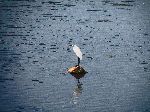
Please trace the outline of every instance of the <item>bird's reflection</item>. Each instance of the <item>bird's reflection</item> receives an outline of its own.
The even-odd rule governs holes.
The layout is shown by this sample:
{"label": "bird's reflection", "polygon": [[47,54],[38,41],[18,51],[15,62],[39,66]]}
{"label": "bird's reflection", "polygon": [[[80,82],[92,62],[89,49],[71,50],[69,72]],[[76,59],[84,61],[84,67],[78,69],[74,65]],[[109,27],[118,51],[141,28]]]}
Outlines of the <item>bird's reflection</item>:
{"label": "bird's reflection", "polygon": [[82,85],[84,84],[78,83],[74,89],[73,92],[72,102],[73,104],[77,104],[79,100],[80,96],[81,95],[83,90]]}

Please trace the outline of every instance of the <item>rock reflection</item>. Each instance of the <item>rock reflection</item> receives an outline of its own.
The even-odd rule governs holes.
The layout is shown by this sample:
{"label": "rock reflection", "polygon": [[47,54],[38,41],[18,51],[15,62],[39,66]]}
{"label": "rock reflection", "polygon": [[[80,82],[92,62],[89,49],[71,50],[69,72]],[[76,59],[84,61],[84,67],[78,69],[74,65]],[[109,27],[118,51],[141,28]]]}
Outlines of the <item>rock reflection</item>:
{"label": "rock reflection", "polygon": [[80,96],[81,95],[83,90],[82,85],[83,84],[77,84],[73,92],[72,102],[73,104],[77,104],[79,100]]}

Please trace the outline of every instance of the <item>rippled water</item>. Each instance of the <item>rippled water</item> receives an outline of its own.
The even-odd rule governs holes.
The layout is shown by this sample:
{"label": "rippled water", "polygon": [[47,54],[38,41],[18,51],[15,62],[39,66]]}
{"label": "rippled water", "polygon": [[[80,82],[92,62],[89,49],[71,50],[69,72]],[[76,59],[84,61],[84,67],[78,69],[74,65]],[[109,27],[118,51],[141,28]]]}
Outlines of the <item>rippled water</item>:
{"label": "rippled water", "polygon": [[[150,32],[149,34],[150,28],[150,0],[90,0],[50,0],[1,0],[0,3],[0,108],[1,112],[149,112],[150,110]],[[77,58],[72,49],[72,44],[77,44],[81,49],[84,55],[81,64],[88,72],[81,80],[83,85],[78,85],[75,79],[69,74],[64,74],[68,68],[77,64]]]}

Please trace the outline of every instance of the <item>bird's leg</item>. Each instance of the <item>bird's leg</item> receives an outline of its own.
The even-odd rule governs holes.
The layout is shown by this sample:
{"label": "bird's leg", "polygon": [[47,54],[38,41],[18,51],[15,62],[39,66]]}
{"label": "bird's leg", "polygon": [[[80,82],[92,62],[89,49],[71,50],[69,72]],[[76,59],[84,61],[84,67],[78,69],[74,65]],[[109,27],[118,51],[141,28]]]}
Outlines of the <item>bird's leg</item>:
{"label": "bird's leg", "polygon": [[80,63],[80,58],[78,56],[78,67]]}
{"label": "bird's leg", "polygon": [[80,81],[81,80],[77,79],[78,83],[78,85],[77,83],[78,88],[82,88],[82,84],[83,85]]}
{"label": "bird's leg", "polygon": [[77,81],[78,79],[78,84],[80,84],[80,82],[78,78]]}

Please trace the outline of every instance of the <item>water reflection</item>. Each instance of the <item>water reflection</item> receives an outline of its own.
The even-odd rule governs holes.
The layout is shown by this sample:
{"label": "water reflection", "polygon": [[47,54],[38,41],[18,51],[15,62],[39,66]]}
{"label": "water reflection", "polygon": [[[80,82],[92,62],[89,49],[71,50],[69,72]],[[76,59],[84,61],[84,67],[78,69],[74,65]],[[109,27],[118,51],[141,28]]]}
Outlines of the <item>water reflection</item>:
{"label": "water reflection", "polygon": [[76,104],[78,103],[80,95],[81,95],[83,90],[82,85],[83,85],[80,81],[79,79],[83,78],[87,72],[87,71],[84,70],[81,66],[77,65],[75,66],[74,66],[68,69],[68,71],[71,75],[75,77],[77,81],[77,84],[73,91],[73,95],[72,98],[71,103]]}
{"label": "water reflection", "polygon": [[74,89],[73,94],[72,100],[71,100],[73,104],[77,104],[79,100],[80,96],[81,95],[83,90],[82,85],[83,84],[78,83]]}

